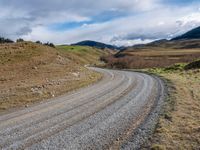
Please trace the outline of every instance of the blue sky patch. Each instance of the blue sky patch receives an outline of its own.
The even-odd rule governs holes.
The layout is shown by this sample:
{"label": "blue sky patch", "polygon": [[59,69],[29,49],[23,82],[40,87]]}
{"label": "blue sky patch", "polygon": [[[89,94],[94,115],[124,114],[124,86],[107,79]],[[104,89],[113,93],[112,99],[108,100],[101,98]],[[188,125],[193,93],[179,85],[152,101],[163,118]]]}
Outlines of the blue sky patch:
{"label": "blue sky patch", "polygon": [[124,12],[117,11],[113,10],[115,11],[110,10],[112,11],[105,11],[97,15],[93,16],[92,16],[90,21],[74,22],[70,22],[58,23],[52,24],[48,26],[48,29],[56,31],[62,31],[69,30],[81,27],[82,26],[85,24],[104,23],[102,22],[105,22],[110,21],[115,19],[119,19],[120,18],[129,15]]}

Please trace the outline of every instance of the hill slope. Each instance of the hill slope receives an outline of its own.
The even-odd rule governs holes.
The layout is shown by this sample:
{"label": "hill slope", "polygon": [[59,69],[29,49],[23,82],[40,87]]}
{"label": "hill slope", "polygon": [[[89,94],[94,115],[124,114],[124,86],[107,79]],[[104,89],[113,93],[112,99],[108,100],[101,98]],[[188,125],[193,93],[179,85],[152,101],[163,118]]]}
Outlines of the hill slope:
{"label": "hill slope", "polygon": [[84,46],[88,46],[97,48],[102,49],[110,49],[114,50],[119,49],[115,46],[106,44],[100,42],[85,40],[87,41],[84,41],[73,44],[71,45]]}
{"label": "hill slope", "polygon": [[172,39],[172,40],[176,40],[191,39],[200,39],[200,27],[196,27],[198,28],[193,29],[186,33],[182,35]]}
{"label": "hill slope", "polygon": [[99,57],[103,55],[107,55],[109,52],[105,50],[106,51],[95,48],[86,46],[68,46],[60,45],[62,46],[57,46],[57,49],[64,54],[67,54],[67,57],[74,61],[75,62],[80,65],[97,65],[102,62],[99,61]]}
{"label": "hill slope", "polygon": [[109,64],[106,64],[110,67],[125,68],[143,68],[160,67],[164,67],[169,66],[176,63],[186,62],[190,62],[194,60],[195,59],[200,58],[200,27],[198,27],[182,35],[171,40],[169,40],[163,39],[146,44],[134,45],[136,46],[128,47],[126,48],[112,56],[103,59]]}
{"label": "hill slope", "polygon": [[108,66],[110,67],[125,68],[145,68],[158,67],[162,67],[169,66],[176,63],[185,62],[189,62],[200,57],[200,39],[192,39],[186,40],[175,40],[171,41],[167,40],[161,40],[153,42],[148,44],[138,45],[126,48],[125,50],[119,52],[113,56],[112,56],[105,58],[105,61],[108,62]]}
{"label": "hill slope", "polygon": [[[72,57],[72,53],[71,53],[39,44],[37,44],[30,42],[21,42],[23,43],[4,44],[0,44],[0,111],[11,108],[19,106],[25,106],[32,103],[56,96],[69,91],[89,84],[99,79],[101,75],[91,71],[81,65],[78,54],[73,53],[73,60]],[[95,59],[97,62],[99,53],[97,53],[95,57],[90,59],[87,64]],[[86,58],[89,59],[89,56]]]}

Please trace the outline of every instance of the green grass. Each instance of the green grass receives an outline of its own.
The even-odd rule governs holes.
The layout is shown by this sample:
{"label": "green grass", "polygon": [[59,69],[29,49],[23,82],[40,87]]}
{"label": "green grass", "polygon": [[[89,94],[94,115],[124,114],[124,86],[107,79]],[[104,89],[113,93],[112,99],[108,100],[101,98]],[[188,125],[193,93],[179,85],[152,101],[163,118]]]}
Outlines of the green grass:
{"label": "green grass", "polygon": [[184,71],[185,69],[185,65],[186,67],[187,63],[178,63],[176,64],[168,67],[162,68],[153,68],[148,70],[152,73],[160,74],[161,73],[169,73],[179,71]]}
{"label": "green grass", "polygon": [[99,61],[100,56],[106,55],[108,53],[104,51],[99,49],[85,46],[64,46],[63,45],[55,47],[63,53],[67,54],[69,58],[73,60],[77,63],[83,65],[89,64],[92,65],[96,65],[100,62]]}
{"label": "green grass", "polygon": [[99,50],[95,48],[84,46],[66,46],[60,45],[62,46],[57,46],[58,49],[63,50],[70,52],[79,53],[89,53],[87,52],[95,53],[99,53],[100,54],[101,53],[100,50]]}
{"label": "green grass", "polygon": [[192,69],[200,69],[200,61],[199,59],[190,63],[178,63],[168,67],[162,68],[154,68],[147,70],[150,71],[152,73],[160,74],[161,73],[170,73],[184,71]]}

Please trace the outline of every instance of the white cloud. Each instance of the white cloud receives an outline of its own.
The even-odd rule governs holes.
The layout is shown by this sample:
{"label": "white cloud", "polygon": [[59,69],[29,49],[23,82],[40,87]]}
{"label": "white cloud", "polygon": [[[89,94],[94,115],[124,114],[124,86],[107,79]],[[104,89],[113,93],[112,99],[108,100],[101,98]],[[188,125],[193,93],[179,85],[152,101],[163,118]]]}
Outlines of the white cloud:
{"label": "white cloud", "polygon": [[[82,1],[78,0],[68,0],[70,1],[62,0],[49,0],[48,2],[43,0],[30,0],[25,2],[24,0],[0,0],[0,7],[1,12],[0,17],[0,35],[6,36],[15,39],[19,37],[19,36],[28,40],[33,40],[50,41],[58,44],[67,43],[71,43],[83,40],[94,40],[119,45],[127,45],[150,42],[155,39],[164,38],[169,38],[180,34],[192,28],[200,25],[200,16],[199,5],[194,4],[181,7],[163,4],[162,0],[103,0],[99,1],[89,0]],[[116,18],[110,21],[90,24],[86,23],[77,28],[66,30],[68,31],[59,31],[51,30],[47,27],[52,24],[71,22],[92,21],[92,17],[106,11],[121,12],[128,14],[123,17]]]}
{"label": "white cloud", "polygon": [[198,22],[196,23],[200,22],[200,12],[195,12],[190,14],[189,14],[185,16],[181,17],[179,21],[183,24],[180,25],[183,26],[187,24],[187,23],[194,22]]}

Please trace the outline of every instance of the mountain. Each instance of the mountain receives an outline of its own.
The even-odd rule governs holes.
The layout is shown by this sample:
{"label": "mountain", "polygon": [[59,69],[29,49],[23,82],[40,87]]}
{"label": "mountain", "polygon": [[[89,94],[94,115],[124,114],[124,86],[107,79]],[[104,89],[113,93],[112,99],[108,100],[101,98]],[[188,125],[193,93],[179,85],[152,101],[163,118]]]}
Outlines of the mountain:
{"label": "mountain", "polygon": [[80,46],[88,46],[97,48],[102,49],[107,49],[105,48],[115,50],[119,48],[117,46],[109,45],[104,43],[93,41],[85,40],[87,41],[82,41],[71,45]]}
{"label": "mountain", "polygon": [[195,28],[189,31],[182,35],[172,39],[172,41],[177,40],[192,39],[200,39],[200,27],[196,27],[198,28]]}
{"label": "mountain", "polygon": [[160,46],[160,45],[168,42],[168,40],[166,39],[159,39],[161,40],[157,40],[150,43],[147,43],[146,46]]}

